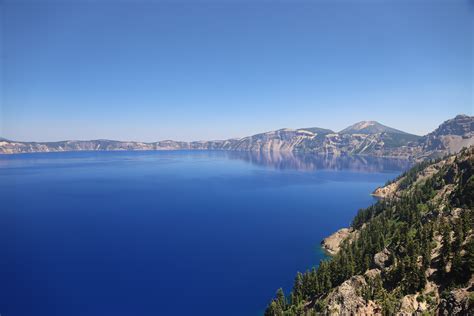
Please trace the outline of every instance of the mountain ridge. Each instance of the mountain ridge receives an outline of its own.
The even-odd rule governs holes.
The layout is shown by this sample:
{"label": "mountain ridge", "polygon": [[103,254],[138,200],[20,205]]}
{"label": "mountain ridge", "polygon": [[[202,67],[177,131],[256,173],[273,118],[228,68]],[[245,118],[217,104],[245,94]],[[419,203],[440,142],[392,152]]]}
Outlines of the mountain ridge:
{"label": "mountain ridge", "polygon": [[384,125],[376,121],[361,121],[350,126],[340,131],[339,134],[371,134],[384,133],[405,134],[409,134],[409,133],[390,127]]}
{"label": "mountain ridge", "polygon": [[[38,152],[89,151],[135,150],[221,150],[244,151],[284,151],[310,153],[321,155],[364,155],[380,157],[390,157],[414,159],[422,159],[456,152],[463,148],[474,144],[474,117],[465,115],[459,115],[454,118],[444,122],[434,131],[424,136],[418,136],[394,129],[373,121],[363,121],[350,126],[338,133],[328,129],[316,127],[293,129],[286,128],[234,139],[207,141],[195,141],[189,142],[169,140],[149,142],[106,140],[75,140],[51,142],[17,142],[4,139],[0,140],[0,154],[29,153]],[[352,133],[356,128],[359,133]]]}

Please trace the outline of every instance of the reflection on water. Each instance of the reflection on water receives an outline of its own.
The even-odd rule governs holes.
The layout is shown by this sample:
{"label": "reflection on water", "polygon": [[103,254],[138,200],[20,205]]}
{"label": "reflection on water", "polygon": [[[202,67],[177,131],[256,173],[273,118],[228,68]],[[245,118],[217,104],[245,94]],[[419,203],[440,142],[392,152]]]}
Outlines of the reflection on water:
{"label": "reflection on water", "polygon": [[[9,286],[0,287],[1,315],[55,315],[82,316],[86,310],[92,315],[194,315],[196,310],[205,310],[205,316],[262,315],[268,300],[280,286],[288,290],[292,285],[294,272],[308,270],[325,257],[318,247],[320,240],[351,221],[357,209],[371,205],[375,201],[368,193],[400,172],[391,169],[403,168],[408,162],[364,157],[323,157],[282,153],[264,153],[209,151],[96,151],[43,153],[0,156],[0,199],[2,203],[0,214],[0,248],[2,252],[1,281]],[[316,169],[385,170],[381,172],[312,171]],[[176,292],[185,303],[176,309]],[[210,302],[202,297],[217,297]]]}
{"label": "reflection on water", "polygon": [[406,159],[399,159],[378,157],[360,156],[351,156],[347,155],[339,156],[324,156],[320,155],[286,152],[258,152],[230,151],[226,153],[230,159],[238,159],[246,161],[256,165],[269,166],[282,170],[286,169],[305,170],[320,170],[324,169],[337,170],[345,170],[366,172],[402,171],[408,169],[413,163]]}
{"label": "reflection on water", "polygon": [[341,155],[343,156],[309,154],[288,152],[248,151],[216,151],[198,150],[196,151],[97,151],[89,152],[85,151],[73,152],[37,153],[14,155],[0,155],[0,168],[13,168],[42,165],[68,166],[72,163],[79,165],[85,165],[107,163],[115,160],[126,161],[148,160],[153,161],[159,159],[161,163],[168,158],[171,163],[177,158],[187,157],[200,158],[218,157],[241,160],[256,165],[271,167],[281,170],[304,170],[308,171],[317,170],[343,170],[365,172],[404,171],[411,166],[412,162],[406,159],[400,159],[376,157]]}

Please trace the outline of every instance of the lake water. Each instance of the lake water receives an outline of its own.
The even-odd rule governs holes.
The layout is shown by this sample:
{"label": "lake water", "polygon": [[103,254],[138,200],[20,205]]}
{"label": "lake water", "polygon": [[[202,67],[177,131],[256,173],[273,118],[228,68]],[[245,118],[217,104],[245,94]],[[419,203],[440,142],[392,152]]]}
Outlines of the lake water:
{"label": "lake water", "polygon": [[177,152],[89,152],[33,154],[0,156],[0,241],[1,245],[0,274],[0,312],[1,316],[62,315],[262,315],[266,305],[280,285],[288,292],[297,271],[303,271],[317,264],[324,256],[319,247],[321,239],[341,227],[347,226],[358,209],[375,202],[369,192],[409,167],[406,161],[360,158],[319,158],[312,156],[226,152]]}

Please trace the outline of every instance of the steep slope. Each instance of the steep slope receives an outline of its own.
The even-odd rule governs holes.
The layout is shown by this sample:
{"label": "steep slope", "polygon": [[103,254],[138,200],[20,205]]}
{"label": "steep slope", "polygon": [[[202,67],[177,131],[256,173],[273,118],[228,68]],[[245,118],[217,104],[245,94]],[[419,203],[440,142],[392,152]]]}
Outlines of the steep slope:
{"label": "steep slope", "polygon": [[26,142],[0,141],[0,153],[7,154],[41,152],[55,152],[78,151],[109,151],[140,150],[226,150],[224,149],[232,150],[239,141],[231,139],[223,141],[206,141],[184,142],[167,140],[149,143],[130,141],[100,140],[80,141],[73,140],[69,141],[51,142]]}
{"label": "steep slope", "polygon": [[358,123],[337,133],[330,130],[316,127],[297,129],[282,129],[236,139],[209,141],[184,142],[169,140],[148,143],[142,142],[126,142],[107,140],[46,142],[18,142],[0,139],[0,154],[39,152],[47,152],[91,150],[214,150],[281,152],[293,152],[312,153],[320,155],[363,155],[368,156],[406,158],[420,160],[433,157],[437,157],[450,153],[454,153],[474,143],[474,117],[461,115],[440,125],[437,130],[423,137],[410,134],[370,121]]}
{"label": "steep slope", "polygon": [[411,134],[383,125],[375,121],[362,121],[350,126],[339,132],[339,134],[351,139],[351,141],[355,146],[350,152],[354,154],[360,154],[384,156],[401,156],[410,155],[412,151],[417,149],[410,150],[409,146],[416,148],[420,136]]}
{"label": "steep slope", "polygon": [[357,123],[346,128],[339,132],[339,134],[372,134],[385,133],[404,134],[408,134],[408,133],[389,127],[381,124],[375,121],[362,121]]}
{"label": "steep slope", "polygon": [[433,132],[423,137],[420,141],[421,151],[424,153],[423,156],[435,156],[443,155],[447,153],[455,153],[464,147],[468,147],[474,145],[474,118],[466,115],[459,115],[454,118],[444,122]]}
{"label": "steep slope", "polygon": [[[300,146],[303,141],[312,139],[318,135],[317,133],[303,129],[299,130],[287,129],[280,129],[280,130],[264,133],[242,138],[235,145],[231,150],[260,151],[295,151]],[[312,130],[322,131],[319,128],[315,129]]]}
{"label": "steep slope", "polygon": [[421,151],[417,143],[419,136],[408,134],[393,134],[389,133],[369,134],[338,134],[334,133],[305,140],[296,148],[297,151],[308,152],[312,152],[317,154],[330,155],[343,155],[347,154],[354,155],[366,155],[382,157],[412,158]]}
{"label": "steep slope", "polygon": [[0,142],[0,153],[52,152],[73,151],[79,151],[84,150],[91,151],[102,150],[106,151],[121,150],[223,150],[246,151],[295,151],[304,140],[309,140],[320,135],[324,135],[332,131],[320,128],[314,128],[296,130],[290,129],[282,129],[254,135],[237,139],[206,141],[182,142],[170,140],[161,141],[149,143],[139,142],[124,142],[109,140],[73,141],[49,142],[17,142],[4,140]]}
{"label": "steep slope", "polygon": [[397,184],[389,196],[370,207],[359,212],[354,219],[350,229],[335,234],[343,238],[331,240],[335,254],[330,260],[322,261],[317,269],[297,274],[292,292],[286,298],[280,289],[275,299],[270,302],[265,315],[314,315],[318,313],[326,315],[395,315],[428,314],[451,315],[472,315],[474,311],[473,291],[474,283],[474,147],[462,150],[459,154],[418,165],[388,185]]}

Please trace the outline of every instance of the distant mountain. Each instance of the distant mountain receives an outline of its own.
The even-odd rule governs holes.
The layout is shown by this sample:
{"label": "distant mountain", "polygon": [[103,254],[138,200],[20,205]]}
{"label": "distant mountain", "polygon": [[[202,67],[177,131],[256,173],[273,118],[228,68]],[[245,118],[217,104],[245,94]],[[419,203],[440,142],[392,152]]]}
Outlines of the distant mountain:
{"label": "distant mountain", "polygon": [[317,127],[294,129],[282,129],[258,134],[237,139],[185,142],[169,140],[153,142],[135,142],[107,140],[44,142],[19,142],[4,140],[0,141],[0,154],[39,152],[86,151],[139,150],[215,150],[312,153],[320,155],[361,155],[379,157],[391,157],[417,159],[421,160],[430,157],[435,157],[457,152],[463,147],[474,145],[474,117],[464,115],[460,115],[440,125],[437,130],[423,137],[411,134],[371,121],[359,122],[337,133],[331,130]]}
{"label": "distant mountain", "polygon": [[474,121],[472,116],[464,115],[457,115],[455,118],[448,120],[443,123],[433,132],[428,135],[433,134],[437,136],[456,135],[461,136],[472,135],[474,131]]}
{"label": "distant mountain", "polygon": [[[236,140],[232,147],[229,149],[233,150],[254,151],[297,151],[297,149],[304,140],[313,138],[318,134],[302,129],[297,130],[291,129],[279,129],[281,130],[267,132],[246,137]],[[323,130],[322,128],[317,130]]]}
{"label": "distant mountain", "polygon": [[339,132],[339,134],[372,134],[385,133],[404,134],[408,134],[408,133],[389,127],[381,124],[375,121],[362,121],[357,123],[346,128]]}
{"label": "distant mountain", "polygon": [[420,144],[424,153],[428,155],[432,155],[448,153],[455,153],[459,151],[464,147],[468,147],[474,145],[474,118],[471,116],[463,115],[459,115],[454,118],[444,122],[434,131],[420,139]]}

